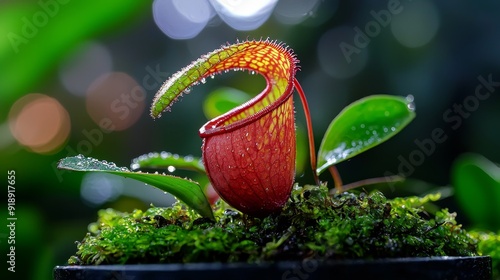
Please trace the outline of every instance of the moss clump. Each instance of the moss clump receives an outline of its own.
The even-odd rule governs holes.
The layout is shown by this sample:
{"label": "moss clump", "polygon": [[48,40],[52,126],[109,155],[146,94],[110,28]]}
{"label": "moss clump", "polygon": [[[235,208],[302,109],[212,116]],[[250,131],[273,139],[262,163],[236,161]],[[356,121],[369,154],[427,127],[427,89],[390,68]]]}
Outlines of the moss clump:
{"label": "moss clump", "polygon": [[349,192],[331,197],[326,187],[306,186],[294,188],[289,201],[280,213],[261,219],[247,217],[220,204],[215,207],[216,222],[203,218],[177,204],[170,208],[151,208],[144,212],[137,210],[132,213],[122,213],[110,209],[98,211],[98,221],[89,226],[90,231],[78,245],[78,252],[68,260],[70,264],[172,263],[182,262],[252,262],[286,260],[300,260],[305,258],[326,259],[368,259],[388,257],[463,256],[474,256],[477,251],[475,241],[455,222],[455,215],[445,209],[431,215],[424,211],[423,204],[438,199],[438,195],[387,200],[380,192],[354,194]]}
{"label": "moss clump", "polygon": [[500,232],[495,233],[489,232],[474,231],[470,233],[474,238],[478,240],[478,251],[480,255],[489,256],[492,258],[492,263],[493,279],[500,280]]}

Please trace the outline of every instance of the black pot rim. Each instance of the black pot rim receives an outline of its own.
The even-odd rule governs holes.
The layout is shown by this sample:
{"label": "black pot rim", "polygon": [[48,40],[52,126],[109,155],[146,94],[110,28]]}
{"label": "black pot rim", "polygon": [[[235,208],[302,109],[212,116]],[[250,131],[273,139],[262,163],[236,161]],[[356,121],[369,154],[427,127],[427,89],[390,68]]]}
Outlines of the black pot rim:
{"label": "black pot rim", "polygon": [[102,265],[58,266],[54,268],[54,280],[77,279],[129,280],[148,279],[174,279],[202,279],[206,280],[217,279],[287,279],[291,280],[302,279],[435,279],[491,279],[491,257],[487,256],[459,257],[451,256],[438,257],[387,258],[366,260],[362,259],[331,260],[319,262],[313,259],[308,259],[301,261],[290,261],[268,262],[252,264],[248,263],[191,263],[149,264]]}

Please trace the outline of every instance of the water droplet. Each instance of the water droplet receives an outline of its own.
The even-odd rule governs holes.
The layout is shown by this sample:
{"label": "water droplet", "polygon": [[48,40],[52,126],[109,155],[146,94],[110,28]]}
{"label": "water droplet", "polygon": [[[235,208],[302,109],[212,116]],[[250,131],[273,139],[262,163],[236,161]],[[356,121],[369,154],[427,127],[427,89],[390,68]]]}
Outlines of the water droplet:
{"label": "water droplet", "polygon": [[351,128],[352,131],[355,131],[356,129],[355,125],[354,127],[353,125]]}
{"label": "water droplet", "polygon": [[365,128],[365,124],[361,124],[360,127],[361,128]]}
{"label": "water droplet", "polygon": [[415,104],[413,103],[414,101],[414,97],[413,95],[409,95],[405,97],[407,104],[407,106],[408,110],[413,111],[415,111],[416,107],[415,109]]}
{"label": "water droplet", "polygon": [[167,169],[171,174],[173,172],[177,169],[173,166],[168,166]]}
{"label": "water droplet", "polygon": [[204,78],[203,78],[199,81],[203,84],[207,83],[206,82],[206,79]]}
{"label": "water droplet", "polygon": [[184,157],[184,161],[189,162],[194,160],[194,157],[190,155],[188,155]]}
{"label": "water droplet", "polygon": [[383,131],[386,132],[388,132],[388,128],[387,127],[383,127]]}
{"label": "water droplet", "polygon": [[132,163],[130,167],[132,170],[136,170],[140,168],[140,167],[139,163],[135,162],[133,163]]}
{"label": "water droplet", "polygon": [[412,102],[414,101],[414,96],[410,94],[411,95],[407,95],[406,97],[406,101],[411,103]]}
{"label": "water droplet", "polygon": [[215,78],[215,75],[211,74],[213,75],[210,75],[210,78],[213,79]]}
{"label": "water droplet", "polygon": [[396,127],[391,127],[391,131],[394,131],[392,132],[396,131]]}
{"label": "water droplet", "polygon": [[250,71],[251,76],[252,75],[255,75],[257,73],[254,71]]}
{"label": "water droplet", "polygon": [[171,156],[171,154],[169,152],[163,151],[160,153],[161,158],[164,159],[165,159]]}

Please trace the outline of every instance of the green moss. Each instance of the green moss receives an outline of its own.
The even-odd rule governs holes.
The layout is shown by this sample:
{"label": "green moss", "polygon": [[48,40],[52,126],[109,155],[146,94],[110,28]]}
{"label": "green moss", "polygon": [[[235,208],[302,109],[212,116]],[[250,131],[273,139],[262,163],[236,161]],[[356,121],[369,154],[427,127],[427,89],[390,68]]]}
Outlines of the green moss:
{"label": "green moss", "polygon": [[69,260],[70,264],[174,263],[179,262],[254,262],[284,260],[298,260],[306,258],[327,259],[401,257],[450,256],[471,256],[477,253],[476,242],[455,222],[455,215],[445,209],[431,215],[424,211],[423,204],[436,200],[439,196],[400,198],[388,200],[379,192],[356,194],[352,193],[330,196],[326,187],[306,186],[294,188],[291,198],[281,213],[261,219],[245,216],[220,204],[216,205],[215,213],[217,222],[202,218],[178,204],[170,208],[153,207],[144,212],[137,210],[131,213],[123,213],[110,209],[99,211],[97,222],[90,225],[89,232],[77,246],[78,250]]}
{"label": "green moss", "polygon": [[478,240],[478,251],[480,255],[489,256],[492,258],[493,278],[494,279],[500,280],[500,231],[496,234],[491,232],[486,232],[474,231],[470,233],[474,238]]}

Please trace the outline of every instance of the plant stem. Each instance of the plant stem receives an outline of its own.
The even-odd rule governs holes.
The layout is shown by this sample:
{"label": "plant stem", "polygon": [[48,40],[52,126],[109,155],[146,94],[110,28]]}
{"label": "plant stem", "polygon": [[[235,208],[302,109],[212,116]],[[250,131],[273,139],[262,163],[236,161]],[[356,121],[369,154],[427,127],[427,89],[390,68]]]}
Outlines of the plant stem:
{"label": "plant stem", "polygon": [[328,167],[328,169],[330,172],[334,181],[334,186],[337,191],[337,192],[341,192],[343,189],[343,183],[340,175],[337,168],[333,165],[332,165]]}
{"label": "plant stem", "polygon": [[306,99],[305,94],[301,86],[296,78],[294,78],[294,85],[298,92],[302,103],[306,120],[307,129],[308,133],[309,148],[310,156],[310,162],[314,177],[315,183],[319,186],[321,182],[320,181],[317,172],[316,152],[315,151],[314,137],[311,118],[310,113],[309,107]]}
{"label": "plant stem", "polygon": [[373,178],[362,180],[348,184],[338,187],[335,184],[335,189],[331,189],[330,193],[333,194],[332,191],[334,190],[338,193],[354,189],[363,186],[371,185],[381,183],[394,182],[398,182],[403,181],[406,179],[404,177],[396,175],[392,176],[388,176],[384,177]]}

